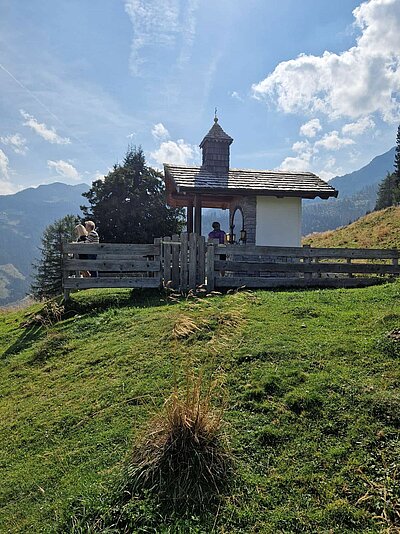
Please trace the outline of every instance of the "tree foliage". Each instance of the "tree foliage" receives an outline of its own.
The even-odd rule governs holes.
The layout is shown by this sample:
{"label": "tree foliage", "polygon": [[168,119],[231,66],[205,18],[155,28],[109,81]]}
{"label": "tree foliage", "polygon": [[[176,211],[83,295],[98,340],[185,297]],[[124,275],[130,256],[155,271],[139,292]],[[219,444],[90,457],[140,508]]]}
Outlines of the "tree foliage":
{"label": "tree foliage", "polygon": [[375,210],[383,209],[399,203],[400,201],[400,124],[397,131],[394,164],[394,173],[388,173],[379,186]]}
{"label": "tree foliage", "polygon": [[380,210],[391,206],[398,203],[400,198],[399,181],[395,173],[387,173],[387,175],[382,181],[379,185],[375,210]]}
{"label": "tree foliage", "polygon": [[74,240],[74,229],[78,221],[77,217],[73,215],[67,215],[46,227],[43,234],[41,241],[42,246],[40,247],[41,257],[33,266],[34,271],[33,278],[33,282],[31,286],[31,293],[35,299],[39,300],[59,295],[62,293],[62,253],[61,249],[63,241],[70,241]]}
{"label": "tree foliage", "polygon": [[399,181],[400,181],[400,124],[397,131],[395,154],[394,165],[395,169],[395,173]]}
{"label": "tree foliage", "polygon": [[81,206],[84,217],[93,219],[97,226],[101,240],[106,242],[131,243],[152,243],[154,238],[166,235],[171,235],[180,231],[183,223],[183,210],[166,206],[166,195],[161,173],[146,165],[144,154],[141,148],[129,147],[122,164],[116,164],[113,169],[104,179],[93,182],[91,189],[82,195],[88,199],[90,207]]}

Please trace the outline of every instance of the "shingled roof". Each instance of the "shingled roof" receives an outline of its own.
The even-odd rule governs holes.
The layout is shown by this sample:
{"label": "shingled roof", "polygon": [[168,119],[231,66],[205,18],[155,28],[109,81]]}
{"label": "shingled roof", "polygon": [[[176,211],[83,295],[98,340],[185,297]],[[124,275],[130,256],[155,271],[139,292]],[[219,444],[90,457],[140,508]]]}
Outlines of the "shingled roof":
{"label": "shingled roof", "polygon": [[[307,172],[274,171],[264,170],[231,169],[223,175],[213,173],[203,167],[193,167],[164,164],[165,175],[168,191],[179,193],[204,193],[220,195],[247,195],[313,198],[320,197],[324,199],[331,197],[337,197],[338,191],[314,174]],[[214,123],[213,128],[219,125]]]}
{"label": "shingled roof", "polygon": [[201,149],[207,140],[218,141],[224,141],[230,144],[233,142],[233,138],[228,135],[222,128],[218,123],[218,119],[219,118],[215,117],[213,125],[209,131],[203,139],[199,146]]}

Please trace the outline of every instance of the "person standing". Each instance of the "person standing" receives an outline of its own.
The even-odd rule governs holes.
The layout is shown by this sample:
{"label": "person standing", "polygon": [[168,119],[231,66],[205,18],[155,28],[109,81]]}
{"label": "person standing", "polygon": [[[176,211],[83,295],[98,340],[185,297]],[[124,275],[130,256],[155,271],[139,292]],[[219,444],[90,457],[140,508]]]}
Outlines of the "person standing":
{"label": "person standing", "polygon": [[[95,223],[92,221],[87,221],[85,224],[85,228],[87,232],[87,238],[85,243],[88,244],[95,244],[99,243],[99,236],[95,228]],[[95,254],[88,254],[88,259],[92,259],[93,260],[97,259],[97,255]],[[89,271],[92,278],[93,277],[98,277],[98,272],[96,271]]]}

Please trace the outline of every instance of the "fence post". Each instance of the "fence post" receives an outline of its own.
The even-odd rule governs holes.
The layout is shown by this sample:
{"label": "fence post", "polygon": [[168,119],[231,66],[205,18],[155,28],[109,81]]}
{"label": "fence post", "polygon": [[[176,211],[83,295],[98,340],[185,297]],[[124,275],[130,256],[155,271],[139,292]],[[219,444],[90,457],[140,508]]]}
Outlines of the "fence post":
{"label": "fence post", "polygon": [[[159,258],[159,279],[160,277],[159,284],[160,289],[162,286],[162,261],[162,252],[163,254],[162,247],[163,247],[162,242],[162,238],[154,238],[154,244],[159,246],[159,255],[158,253]],[[154,272],[153,275],[154,277]]]}
{"label": "fence post", "polygon": [[205,259],[206,254],[205,245],[205,236],[198,236],[197,259],[198,270],[197,271],[197,284],[202,286],[205,282]]}
{"label": "fence post", "polygon": [[172,246],[172,288],[178,289],[180,282],[179,262],[180,248],[179,241],[180,243],[180,236],[175,233],[172,237],[172,241],[175,243]]}
{"label": "fence post", "polygon": [[[347,264],[351,264],[352,263],[352,259],[350,258],[346,258],[346,262]],[[353,273],[351,272],[349,272],[348,275],[349,278],[353,278]]]}
{"label": "fence post", "polygon": [[180,243],[181,241],[180,250],[180,287],[181,291],[187,290],[188,280],[187,281],[188,275],[187,277],[188,271],[188,233],[181,233]]}
{"label": "fence post", "polygon": [[162,253],[163,272],[164,284],[171,282],[171,245],[167,243],[171,241],[171,237],[164,237],[163,240],[161,249]]}
{"label": "fence post", "polygon": [[64,296],[64,300],[67,302],[69,300],[70,296],[70,289],[66,289],[65,286],[65,280],[68,276],[68,273],[65,268],[65,259],[67,255],[65,251],[65,246],[67,242],[66,240],[63,240],[61,244],[62,269],[62,288]]}
{"label": "fence post", "polygon": [[197,234],[191,233],[189,236],[189,265],[188,263],[189,271],[189,289],[196,289],[197,267],[197,238],[198,238]]}
{"label": "fence post", "polygon": [[214,243],[207,243],[207,260],[206,264],[207,278],[207,291],[213,291],[215,286],[215,275],[214,271],[215,251],[215,247]]}

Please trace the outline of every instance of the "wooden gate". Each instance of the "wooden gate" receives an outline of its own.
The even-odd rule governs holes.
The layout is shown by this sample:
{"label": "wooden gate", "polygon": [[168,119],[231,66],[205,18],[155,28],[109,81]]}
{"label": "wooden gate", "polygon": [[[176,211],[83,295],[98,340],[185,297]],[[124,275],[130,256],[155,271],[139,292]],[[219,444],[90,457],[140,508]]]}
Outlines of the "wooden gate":
{"label": "wooden gate", "polygon": [[163,238],[161,244],[161,258],[164,282],[176,290],[185,291],[195,288],[206,283],[205,282],[206,248],[205,238],[194,233],[180,233],[182,234]]}

